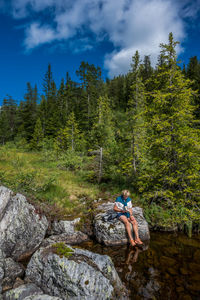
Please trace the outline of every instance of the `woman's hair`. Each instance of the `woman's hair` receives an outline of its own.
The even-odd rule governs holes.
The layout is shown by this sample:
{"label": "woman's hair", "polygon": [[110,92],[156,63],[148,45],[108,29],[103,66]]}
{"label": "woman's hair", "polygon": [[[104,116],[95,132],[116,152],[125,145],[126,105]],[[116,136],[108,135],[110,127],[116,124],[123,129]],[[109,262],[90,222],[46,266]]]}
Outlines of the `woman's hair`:
{"label": "woman's hair", "polygon": [[128,196],[129,197],[130,196],[130,192],[127,190],[123,190],[122,193],[123,196]]}

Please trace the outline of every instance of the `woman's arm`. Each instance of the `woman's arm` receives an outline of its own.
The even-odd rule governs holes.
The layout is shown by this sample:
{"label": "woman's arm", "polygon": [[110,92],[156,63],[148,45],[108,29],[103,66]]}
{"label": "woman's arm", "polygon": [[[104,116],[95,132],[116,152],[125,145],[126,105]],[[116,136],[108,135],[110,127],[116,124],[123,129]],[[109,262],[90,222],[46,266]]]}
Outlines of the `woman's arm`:
{"label": "woman's arm", "polygon": [[113,209],[115,210],[113,211],[120,212],[124,213],[125,211],[121,209],[118,208],[116,204],[115,204]]}
{"label": "woman's arm", "polygon": [[132,208],[129,208],[128,210],[130,214],[130,216],[133,216]]}

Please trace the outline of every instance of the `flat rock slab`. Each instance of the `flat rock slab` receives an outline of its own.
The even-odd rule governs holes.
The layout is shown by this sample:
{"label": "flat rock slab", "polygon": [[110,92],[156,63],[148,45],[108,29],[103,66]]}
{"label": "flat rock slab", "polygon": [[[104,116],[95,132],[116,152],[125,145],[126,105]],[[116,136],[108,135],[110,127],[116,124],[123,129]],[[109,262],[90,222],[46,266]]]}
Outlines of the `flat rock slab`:
{"label": "flat rock slab", "polygon": [[32,257],[27,267],[25,280],[34,282],[38,286],[47,294],[58,297],[64,300],[70,299],[71,300],[77,299],[84,300],[92,300],[96,299],[100,300],[113,299],[127,299],[126,295],[126,291],[115,269],[111,259],[109,256],[96,254],[86,250],[71,247],[66,245],[68,251],[71,251],[71,254],[64,256],[60,256],[55,253],[55,249],[51,246],[37,250]]}
{"label": "flat rock slab", "polygon": [[[128,243],[128,237],[125,228],[124,224],[116,217],[118,214],[113,211],[114,203],[108,202],[101,205],[97,207],[96,215],[94,218],[94,228],[95,236],[98,242],[107,245],[122,245]],[[131,210],[133,211],[133,215],[138,223],[138,227],[139,235],[142,241],[148,241],[150,238],[150,234],[148,224],[144,217],[142,208],[138,207],[135,207]],[[134,238],[134,232],[133,235]]]}
{"label": "flat rock slab", "polygon": [[7,257],[11,257],[17,260],[22,256],[28,253],[30,254],[34,252],[43,240],[48,227],[48,222],[46,217],[37,213],[33,205],[29,204],[24,196],[20,194],[15,195],[12,191],[7,188],[0,186],[0,249],[2,249]]}
{"label": "flat rock slab", "polygon": [[89,237],[85,234],[79,231],[78,231],[71,234],[65,234],[65,233],[57,235],[53,235],[43,241],[41,245],[42,247],[46,247],[52,244],[54,244],[60,242],[65,242],[66,244],[75,245],[79,244],[83,242],[85,242],[89,240]]}
{"label": "flat rock slab", "polygon": [[80,220],[80,218],[77,218],[71,221],[59,220],[61,221],[55,221],[52,223],[52,227],[50,233],[49,231],[49,235],[53,235],[68,234],[74,234],[75,232],[75,228],[76,224],[78,224]]}

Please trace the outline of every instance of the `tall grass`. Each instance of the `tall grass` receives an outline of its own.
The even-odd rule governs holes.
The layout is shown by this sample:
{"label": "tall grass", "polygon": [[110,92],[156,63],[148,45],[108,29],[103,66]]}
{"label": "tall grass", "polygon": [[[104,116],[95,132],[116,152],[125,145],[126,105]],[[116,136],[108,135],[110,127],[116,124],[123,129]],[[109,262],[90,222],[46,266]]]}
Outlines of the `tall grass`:
{"label": "tall grass", "polygon": [[100,192],[98,185],[89,183],[83,180],[82,176],[77,173],[70,171],[66,168],[62,168],[59,166],[63,166],[64,162],[63,158],[57,159],[53,153],[49,151],[49,153],[45,152],[44,153],[24,152],[18,150],[14,148],[9,148],[5,146],[0,148],[0,183],[12,189],[17,192],[20,192],[40,203],[46,203],[46,205],[54,207],[55,205],[62,210],[64,215],[67,215],[75,213],[81,213],[81,211],[84,207],[85,203],[91,199],[96,199]]}

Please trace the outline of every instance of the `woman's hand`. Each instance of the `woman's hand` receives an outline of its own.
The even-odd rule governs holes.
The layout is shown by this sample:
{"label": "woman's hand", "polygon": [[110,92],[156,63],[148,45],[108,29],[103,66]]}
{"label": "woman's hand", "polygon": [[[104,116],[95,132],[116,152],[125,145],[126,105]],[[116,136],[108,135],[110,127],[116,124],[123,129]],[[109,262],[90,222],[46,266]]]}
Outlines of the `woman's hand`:
{"label": "woman's hand", "polygon": [[130,220],[132,220],[132,221],[136,219],[132,216],[134,215],[130,215]]}

